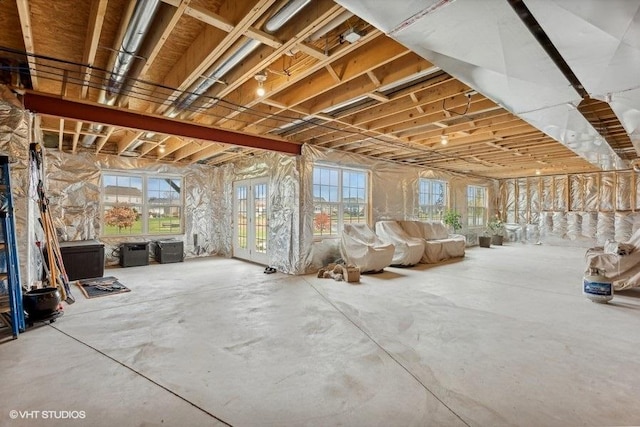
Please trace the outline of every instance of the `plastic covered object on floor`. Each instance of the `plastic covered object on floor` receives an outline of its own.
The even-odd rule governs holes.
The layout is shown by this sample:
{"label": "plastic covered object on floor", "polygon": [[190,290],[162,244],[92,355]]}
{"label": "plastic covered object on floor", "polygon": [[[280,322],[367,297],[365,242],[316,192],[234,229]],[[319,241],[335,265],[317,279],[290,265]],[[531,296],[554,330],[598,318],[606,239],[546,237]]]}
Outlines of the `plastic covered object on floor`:
{"label": "plastic covered object on floor", "polygon": [[403,230],[411,237],[423,239],[425,244],[425,248],[420,262],[432,264],[453,258],[464,257],[465,253],[466,241],[465,235],[449,234],[445,225],[440,221],[398,221]]}
{"label": "plastic covered object on floor", "polygon": [[354,224],[345,224],[341,239],[341,255],[348,265],[354,265],[360,268],[360,273],[380,271],[389,266],[392,262],[395,250],[395,246],[390,243],[386,243],[379,239],[372,229],[366,224]]}
{"label": "plastic covered object on floor", "polygon": [[640,229],[639,227],[627,242],[621,242],[607,241],[603,247],[595,247],[588,249],[585,255],[585,274],[588,274],[591,268],[597,268],[600,272],[600,274],[611,280],[615,291],[619,291],[640,286]]}
{"label": "plastic covered object on floor", "polygon": [[424,240],[420,238],[412,237],[404,231],[397,221],[378,221],[376,224],[376,233],[381,240],[386,243],[391,243],[396,247],[391,265],[407,266],[411,266],[419,263],[423,256],[425,249],[425,244]]}

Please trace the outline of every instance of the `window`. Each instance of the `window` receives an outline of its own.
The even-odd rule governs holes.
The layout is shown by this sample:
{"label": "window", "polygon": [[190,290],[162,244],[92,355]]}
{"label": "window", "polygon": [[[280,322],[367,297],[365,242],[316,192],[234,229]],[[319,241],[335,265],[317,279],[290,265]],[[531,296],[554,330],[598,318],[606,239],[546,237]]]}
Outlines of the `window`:
{"label": "window", "polygon": [[468,227],[482,227],[485,225],[487,208],[486,188],[475,186],[467,186],[467,205]]}
{"label": "window", "polygon": [[337,236],[342,229],[344,223],[366,223],[368,215],[368,188],[368,176],[366,172],[357,170],[315,166],[313,172],[314,222],[314,236]]}
{"label": "window", "polygon": [[102,236],[126,235],[165,234],[176,234],[182,232],[182,179],[175,177],[167,177],[126,174],[104,174],[102,178],[103,222]]}
{"label": "window", "polygon": [[419,184],[419,205],[418,218],[421,220],[441,220],[446,206],[446,201],[447,183],[439,180],[424,179],[420,179]]}

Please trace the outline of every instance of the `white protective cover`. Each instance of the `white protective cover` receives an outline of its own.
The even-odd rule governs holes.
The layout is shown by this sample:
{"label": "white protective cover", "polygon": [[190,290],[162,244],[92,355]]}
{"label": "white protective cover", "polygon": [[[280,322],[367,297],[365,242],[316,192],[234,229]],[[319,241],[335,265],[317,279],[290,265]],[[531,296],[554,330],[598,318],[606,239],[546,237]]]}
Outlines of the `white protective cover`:
{"label": "white protective cover", "polygon": [[464,257],[466,244],[466,239],[464,235],[449,234],[445,225],[439,221],[399,221],[402,228],[412,237],[417,237],[423,239],[425,244],[425,249],[420,262],[430,264],[457,257]]}
{"label": "white protective cover", "polygon": [[394,244],[382,242],[369,226],[365,224],[345,224],[341,239],[341,254],[346,263],[359,267],[361,273],[380,271],[391,264],[395,250]]}
{"label": "white protective cover", "polygon": [[611,280],[615,291],[618,291],[640,286],[640,228],[631,237],[629,241],[614,245],[619,248],[624,248],[625,250],[619,252],[628,253],[625,255],[620,255],[614,251],[606,251],[613,246],[609,241],[606,248],[600,247],[596,247],[588,249],[585,256],[586,263],[585,270],[585,275],[589,273],[590,269],[594,267],[599,269],[602,275]]}
{"label": "white protective cover", "polygon": [[419,263],[424,253],[425,244],[424,240],[420,238],[412,237],[404,231],[397,221],[380,221],[376,223],[376,233],[381,240],[386,243],[392,243],[395,247],[395,251],[391,265],[411,266]]}

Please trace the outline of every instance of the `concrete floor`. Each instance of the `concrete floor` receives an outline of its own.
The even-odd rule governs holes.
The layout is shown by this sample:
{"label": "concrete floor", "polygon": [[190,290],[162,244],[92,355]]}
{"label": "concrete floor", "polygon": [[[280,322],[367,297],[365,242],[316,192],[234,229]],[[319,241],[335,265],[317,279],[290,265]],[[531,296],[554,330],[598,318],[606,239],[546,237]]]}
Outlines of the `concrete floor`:
{"label": "concrete floor", "polygon": [[[390,268],[383,274],[363,276],[359,286],[311,276],[265,275],[262,267],[236,260],[217,258],[195,259],[183,263],[108,269],[104,274],[117,276],[133,292],[88,300],[76,291],[77,303],[67,307],[59,321],[30,329],[17,340],[0,343],[0,426],[212,426],[228,424],[236,426],[413,426],[444,425],[499,426],[640,425],[640,289],[616,295],[611,304],[594,304],[580,295],[584,249],[518,245],[471,249],[462,261],[408,269]],[[70,416],[59,411],[84,411],[84,420],[51,420],[52,416]],[[25,412],[12,421],[10,411],[58,411],[25,419]]]}

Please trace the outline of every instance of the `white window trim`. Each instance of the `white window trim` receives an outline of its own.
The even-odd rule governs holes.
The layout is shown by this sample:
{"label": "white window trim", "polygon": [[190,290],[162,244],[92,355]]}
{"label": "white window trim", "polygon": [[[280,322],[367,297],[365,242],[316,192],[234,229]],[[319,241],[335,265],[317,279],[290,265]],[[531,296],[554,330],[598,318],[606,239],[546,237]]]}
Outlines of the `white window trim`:
{"label": "white window trim", "polygon": [[[165,236],[179,235],[184,234],[185,222],[185,199],[184,186],[185,180],[184,176],[175,174],[162,174],[151,171],[104,170],[102,170],[100,178],[100,228],[100,237],[107,238],[130,237]],[[105,207],[115,205],[117,203],[109,202],[105,202],[104,185],[104,175],[111,176],[118,176],[142,178],[142,201],[140,204],[142,208],[141,216],[142,220],[142,232],[131,234],[104,234],[106,227],[104,216]],[[180,229],[174,232],[168,233],[149,233],[148,219],[149,205],[147,201],[147,182],[149,178],[170,179],[177,179],[181,181],[180,205],[169,205],[181,207]]]}
{"label": "white window trim", "polygon": [[[444,211],[448,210],[449,204],[449,182],[443,179],[430,178],[420,177],[418,181],[418,186],[417,213],[416,217],[420,218],[420,206],[422,206],[420,202],[421,191],[421,183],[424,181],[439,182],[444,184],[444,192],[445,190],[443,205]],[[431,219],[420,219],[423,220],[433,220]]]}
{"label": "white window trim", "polygon": [[[486,186],[478,185],[467,185],[467,190],[466,194],[467,198],[467,219],[466,224],[468,229],[475,230],[481,230],[487,228],[488,216],[488,189]],[[468,194],[469,188],[483,189],[484,193],[484,203],[485,201],[483,220],[483,224],[479,225],[475,224],[473,225],[469,225],[469,211]]]}
{"label": "white window trim", "polygon": [[[343,177],[343,171],[351,171],[365,174],[366,182],[365,194],[366,198],[365,205],[365,223],[371,227],[371,175],[370,170],[362,168],[350,167],[332,163],[324,162],[315,162],[312,169],[311,186],[312,204],[315,212],[316,203],[313,194],[314,190],[313,169],[320,168],[339,170],[338,182],[339,202],[323,202],[330,205],[344,206],[342,201],[343,197],[342,191]],[[340,238],[341,232],[344,225],[343,217],[344,213],[344,209],[338,209],[338,215],[337,234],[316,235],[313,232],[313,241],[320,241],[326,239],[335,239]]]}

